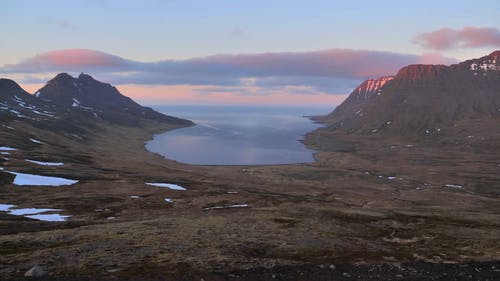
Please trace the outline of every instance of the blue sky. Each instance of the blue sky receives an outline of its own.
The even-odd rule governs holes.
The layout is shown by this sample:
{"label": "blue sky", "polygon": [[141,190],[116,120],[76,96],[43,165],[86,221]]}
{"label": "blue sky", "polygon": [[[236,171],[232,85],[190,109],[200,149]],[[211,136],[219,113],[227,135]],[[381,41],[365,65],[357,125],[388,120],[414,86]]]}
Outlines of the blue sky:
{"label": "blue sky", "polygon": [[[213,55],[297,52],[301,53],[335,49],[378,51],[417,56],[430,53],[444,57],[461,60],[484,55],[499,47],[494,44],[443,49],[428,48],[422,44],[415,44],[415,37],[421,34],[447,28],[458,31],[465,27],[486,28],[497,30],[500,26],[500,1],[467,1],[463,0],[419,1],[286,1],[277,0],[231,1],[157,0],[137,1],[89,0],[85,1],[41,0],[2,1],[0,13],[3,40],[0,46],[0,75],[27,81],[21,73],[7,73],[1,69],[1,65],[13,65],[38,55],[57,50],[78,49],[94,50],[137,62],[156,62],[168,60],[182,61],[192,58],[202,58]],[[344,93],[362,78],[356,76],[353,81],[333,92]],[[98,70],[97,77],[114,78]],[[53,73],[40,73],[39,77],[47,77]],[[108,82],[120,84],[119,80]],[[409,63],[418,61],[409,59]],[[73,70],[78,73],[78,66]],[[54,73],[59,69],[51,69]]]}

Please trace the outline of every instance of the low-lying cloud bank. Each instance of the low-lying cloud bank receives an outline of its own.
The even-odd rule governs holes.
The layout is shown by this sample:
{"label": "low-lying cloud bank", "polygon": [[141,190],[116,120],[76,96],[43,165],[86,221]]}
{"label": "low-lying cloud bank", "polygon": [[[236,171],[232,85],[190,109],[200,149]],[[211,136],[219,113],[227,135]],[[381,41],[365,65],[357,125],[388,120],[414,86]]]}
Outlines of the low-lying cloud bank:
{"label": "low-lying cloud bank", "polygon": [[438,50],[442,50],[458,48],[467,48],[490,47],[500,47],[500,30],[496,28],[482,28],[469,26],[461,29],[443,28],[431,32],[423,33],[415,37],[414,42],[415,43],[424,47]]}
{"label": "low-lying cloud bank", "polygon": [[227,87],[258,87],[271,89],[281,87],[307,87],[311,93],[318,92],[330,94],[345,94],[362,80],[394,73],[401,67],[409,64],[422,63],[449,64],[457,61],[437,54],[416,55],[367,50],[335,49],[305,52],[288,52],[232,55],[219,55],[181,60],[164,60],[156,62],[139,62],[99,51],[84,49],[72,49],[70,50],[58,50],[40,54],[17,63],[0,67],[0,74],[15,75],[30,83],[43,83],[47,74],[61,72],[77,73],[82,72],[90,73],[99,79],[118,85],[205,85]]}

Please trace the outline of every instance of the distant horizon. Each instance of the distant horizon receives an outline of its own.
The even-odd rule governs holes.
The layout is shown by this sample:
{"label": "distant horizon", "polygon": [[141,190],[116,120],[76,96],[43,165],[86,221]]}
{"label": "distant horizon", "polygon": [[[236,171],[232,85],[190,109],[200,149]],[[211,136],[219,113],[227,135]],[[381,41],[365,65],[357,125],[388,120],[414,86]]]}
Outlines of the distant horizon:
{"label": "distant horizon", "polygon": [[205,107],[220,108],[224,107],[245,108],[267,108],[271,109],[275,108],[294,109],[294,108],[299,109],[313,108],[316,109],[323,109],[332,111],[337,106],[325,105],[316,105],[318,104],[312,105],[286,105],[252,104],[210,104],[177,104],[173,103],[169,104],[155,104],[141,103],[142,106],[151,107]]}

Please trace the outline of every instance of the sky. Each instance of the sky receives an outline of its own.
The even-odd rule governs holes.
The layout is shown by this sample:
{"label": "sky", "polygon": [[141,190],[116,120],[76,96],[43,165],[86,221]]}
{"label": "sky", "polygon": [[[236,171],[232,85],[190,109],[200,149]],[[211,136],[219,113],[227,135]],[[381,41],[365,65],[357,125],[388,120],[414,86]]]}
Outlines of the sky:
{"label": "sky", "polygon": [[448,64],[486,55],[500,48],[500,1],[496,0],[369,1],[219,0],[147,0],[135,1],[91,0],[0,0],[2,7],[0,11],[1,40],[0,49],[0,77],[13,79],[32,94],[57,73],[64,72],[74,75],[84,71],[99,80],[113,84],[124,94],[144,104],[208,104],[309,105],[313,106],[338,105],[363,80],[396,73],[398,69],[408,64],[421,63]]}

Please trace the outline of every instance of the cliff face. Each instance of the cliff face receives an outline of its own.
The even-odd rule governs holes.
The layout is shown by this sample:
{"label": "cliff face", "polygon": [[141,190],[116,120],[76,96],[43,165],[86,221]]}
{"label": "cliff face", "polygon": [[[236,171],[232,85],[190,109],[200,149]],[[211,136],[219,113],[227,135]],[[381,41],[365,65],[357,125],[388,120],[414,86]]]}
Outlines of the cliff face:
{"label": "cliff face", "polygon": [[386,76],[375,79],[370,79],[365,81],[358,86],[341,105],[338,106],[327,118],[332,120],[336,119],[340,119],[344,116],[356,116],[358,115],[363,116],[364,114],[361,110],[370,104],[372,100],[381,95],[383,91],[382,88],[389,82],[395,78],[392,76]]}
{"label": "cliff face", "polygon": [[452,126],[457,122],[468,119],[489,118],[500,118],[500,50],[489,55],[478,59],[469,60],[458,64],[449,66],[439,65],[411,65],[404,67],[390,80],[386,77],[373,80],[367,80],[351,93],[349,97],[325,119],[331,129],[344,131],[350,133],[373,134],[393,133],[398,134],[416,134],[432,132],[447,126]]}

